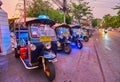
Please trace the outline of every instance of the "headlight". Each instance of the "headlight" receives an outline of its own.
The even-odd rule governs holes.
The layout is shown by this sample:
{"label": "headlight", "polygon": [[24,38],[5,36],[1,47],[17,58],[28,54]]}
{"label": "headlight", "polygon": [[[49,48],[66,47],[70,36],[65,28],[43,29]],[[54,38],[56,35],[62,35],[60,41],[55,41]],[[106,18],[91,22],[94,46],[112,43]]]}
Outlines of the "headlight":
{"label": "headlight", "polygon": [[57,46],[60,47],[61,45],[61,43],[57,41]]}
{"label": "headlight", "polygon": [[70,35],[66,32],[62,34],[67,37],[68,36]]}
{"label": "headlight", "polygon": [[36,46],[34,44],[30,44],[30,48],[32,51],[36,50]]}
{"label": "headlight", "polygon": [[52,48],[51,47],[51,42],[49,42],[45,44],[45,48],[48,49]]}

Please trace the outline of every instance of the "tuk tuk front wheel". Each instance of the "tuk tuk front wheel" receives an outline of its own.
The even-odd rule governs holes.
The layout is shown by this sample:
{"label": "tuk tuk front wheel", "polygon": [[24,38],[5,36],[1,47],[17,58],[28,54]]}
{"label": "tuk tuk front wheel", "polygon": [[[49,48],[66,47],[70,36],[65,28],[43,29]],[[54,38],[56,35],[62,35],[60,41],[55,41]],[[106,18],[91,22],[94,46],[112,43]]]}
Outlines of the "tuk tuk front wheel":
{"label": "tuk tuk front wheel", "polygon": [[83,45],[80,40],[76,42],[77,47],[80,49],[84,48],[83,47]]}
{"label": "tuk tuk front wheel", "polygon": [[90,39],[86,36],[83,37],[85,38],[83,38],[85,42],[88,42],[89,40]]}
{"label": "tuk tuk front wheel", "polygon": [[70,54],[71,52],[71,48],[69,44],[66,44],[64,47],[64,51],[66,54]]}
{"label": "tuk tuk front wheel", "polygon": [[19,58],[18,49],[16,48],[14,49],[15,57],[15,58]]}
{"label": "tuk tuk front wheel", "polygon": [[48,62],[46,59],[45,64],[45,71],[44,69],[45,74],[48,79],[48,80],[53,81],[55,78],[55,68],[52,62]]}

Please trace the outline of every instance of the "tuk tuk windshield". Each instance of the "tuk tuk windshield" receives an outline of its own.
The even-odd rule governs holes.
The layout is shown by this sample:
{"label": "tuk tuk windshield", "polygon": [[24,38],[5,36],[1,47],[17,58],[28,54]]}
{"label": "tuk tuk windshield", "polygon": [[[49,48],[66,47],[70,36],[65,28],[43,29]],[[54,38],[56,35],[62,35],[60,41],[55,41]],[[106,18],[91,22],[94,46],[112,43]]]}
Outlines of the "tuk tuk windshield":
{"label": "tuk tuk windshield", "polygon": [[57,34],[60,35],[64,35],[65,33],[69,34],[69,30],[70,29],[61,27],[57,29]]}
{"label": "tuk tuk windshield", "polygon": [[[54,29],[53,29],[49,27],[31,27],[31,37],[34,38],[40,38],[40,39],[42,42],[44,38],[44,41],[51,41],[57,40],[56,37]],[[48,39],[49,37],[49,40]]]}
{"label": "tuk tuk windshield", "polygon": [[72,28],[72,33],[74,36],[79,35],[81,35],[82,31],[81,29],[76,28]]}
{"label": "tuk tuk windshield", "polygon": [[81,33],[81,30],[76,28],[72,28],[73,33]]}

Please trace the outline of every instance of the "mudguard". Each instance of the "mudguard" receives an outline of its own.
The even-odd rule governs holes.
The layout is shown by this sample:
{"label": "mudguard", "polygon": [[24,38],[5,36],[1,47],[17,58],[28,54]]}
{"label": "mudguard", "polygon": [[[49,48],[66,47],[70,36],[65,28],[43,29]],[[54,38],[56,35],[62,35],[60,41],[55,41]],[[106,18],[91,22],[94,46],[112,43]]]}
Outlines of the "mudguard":
{"label": "mudguard", "polygon": [[49,60],[52,60],[56,58],[56,55],[54,53],[50,52],[44,52],[44,57]]}

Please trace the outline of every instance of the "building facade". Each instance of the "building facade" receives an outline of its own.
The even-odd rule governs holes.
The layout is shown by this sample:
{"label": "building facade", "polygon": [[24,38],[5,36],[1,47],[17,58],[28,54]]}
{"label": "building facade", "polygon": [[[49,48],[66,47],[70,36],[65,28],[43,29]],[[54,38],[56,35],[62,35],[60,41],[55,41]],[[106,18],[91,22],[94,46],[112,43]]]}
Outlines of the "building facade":
{"label": "building facade", "polygon": [[10,37],[10,33],[8,21],[8,15],[5,11],[1,9],[2,2],[0,0],[0,55],[4,55],[8,54],[11,50],[11,44]]}

